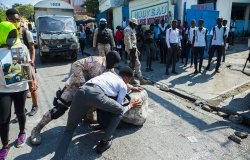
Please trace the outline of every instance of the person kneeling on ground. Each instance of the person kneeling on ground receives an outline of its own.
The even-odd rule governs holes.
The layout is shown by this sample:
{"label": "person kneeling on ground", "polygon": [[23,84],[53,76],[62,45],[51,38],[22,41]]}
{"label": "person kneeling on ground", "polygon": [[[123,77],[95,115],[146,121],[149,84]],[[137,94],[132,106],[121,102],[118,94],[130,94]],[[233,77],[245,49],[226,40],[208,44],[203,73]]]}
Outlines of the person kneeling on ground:
{"label": "person kneeling on ground", "polygon": [[[125,97],[127,93],[127,84],[131,79],[133,75],[133,71],[130,67],[125,67],[120,70],[119,75],[109,71],[86,82],[77,92],[72,102],[72,104],[68,114],[68,118],[66,127],[61,140],[57,148],[55,153],[54,160],[62,159],[65,155],[73,136],[73,134],[76,128],[91,107],[94,106],[99,109],[105,111],[109,112],[113,114],[112,119],[109,124],[105,132],[104,136],[101,140],[97,146],[97,152],[101,153],[107,150],[111,146],[112,140],[112,136],[115,130],[123,116],[123,114],[129,110],[129,109],[137,107],[141,105],[141,101],[137,99],[131,99],[130,104],[124,107],[122,105]],[[114,100],[113,97],[117,97],[117,101]]]}
{"label": "person kneeling on ground", "polygon": [[[40,133],[44,126],[46,126],[49,122],[62,116],[70,106],[73,98],[76,92],[79,88],[81,86],[89,79],[93,78],[101,74],[106,71],[114,71],[113,68],[119,65],[120,59],[121,59],[119,53],[115,51],[110,51],[107,55],[103,57],[99,56],[92,56],[78,60],[72,64],[72,71],[73,73],[67,81],[65,86],[63,90],[58,90],[56,93],[56,98],[55,98],[53,103],[54,107],[45,113],[40,121],[33,129],[31,133],[30,140],[32,145],[38,145],[42,142],[42,138]],[[143,89],[141,87],[137,87],[129,86],[131,90],[139,90]]]}

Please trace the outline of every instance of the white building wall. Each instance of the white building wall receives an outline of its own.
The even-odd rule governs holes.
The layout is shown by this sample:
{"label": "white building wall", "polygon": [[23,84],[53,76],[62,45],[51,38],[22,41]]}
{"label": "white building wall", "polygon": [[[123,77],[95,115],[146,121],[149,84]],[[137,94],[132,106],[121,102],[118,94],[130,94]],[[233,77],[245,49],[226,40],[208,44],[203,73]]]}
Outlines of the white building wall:
{"label": "white building wall", "polygon": [[122,7],[115,7],[117,8],[113,8],[113,20],[114,28],[116,28],[116,26],[121,25],[122,19]]}
{"label": "white building wall", "polygon": [[[231,18],[232,6],[232,2],[233,0],[220,0],[218,2],[217,0],[216,9],[218,12],[219,10],[219,17],[227,20],[229,25],[230,23]],[[234,0],[235,1],[236,1],[238,0]]]}

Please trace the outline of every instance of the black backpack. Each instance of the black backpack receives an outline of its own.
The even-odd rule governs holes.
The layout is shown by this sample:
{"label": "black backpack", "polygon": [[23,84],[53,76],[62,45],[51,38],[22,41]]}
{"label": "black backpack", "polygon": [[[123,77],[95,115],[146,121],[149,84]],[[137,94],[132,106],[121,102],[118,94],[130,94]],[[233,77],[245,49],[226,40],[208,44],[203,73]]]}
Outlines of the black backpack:
{"label": "black backpack", "polygon": [[[216,39],[216,31],[214,26],[213,29],[213,38]],[[224,27],[223,30],[223,39],[226,31],[226,27]]]}
{"label": "black backpack", "polygon": [[98,29],[97,40],[98,43],[106,44],[110,43],[111,40],[110,35],[107,29],[102,30]]}

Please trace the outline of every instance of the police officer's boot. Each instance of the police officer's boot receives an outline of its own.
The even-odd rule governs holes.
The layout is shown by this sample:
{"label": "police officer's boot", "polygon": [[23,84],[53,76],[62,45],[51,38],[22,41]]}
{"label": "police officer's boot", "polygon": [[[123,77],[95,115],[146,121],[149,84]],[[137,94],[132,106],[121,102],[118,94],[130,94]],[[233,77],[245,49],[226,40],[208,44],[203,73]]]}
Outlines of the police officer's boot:
{"label": "police officer's boot", "polygon": [[152,84],[151,83],[151,82],[147,80],[146,80],[142,77],[138,80],[140,81],[140,85]]}
{"label": "police officer's boot", "polygon": [[130,81],[129,83],[133,85],[137,84],[139,84],[135,81],[134,76]]}
{"label": "police officer's boot", "polygon": [[31,144],[36,145],[42,144],[41,143],[41,139],[42,141],[40,133],[43,127],[49,123],[52,119],[51,120],[51,115],[50,111],[48,112],[43,115],[43,117],[39,123],[32,129],[30,139]]}

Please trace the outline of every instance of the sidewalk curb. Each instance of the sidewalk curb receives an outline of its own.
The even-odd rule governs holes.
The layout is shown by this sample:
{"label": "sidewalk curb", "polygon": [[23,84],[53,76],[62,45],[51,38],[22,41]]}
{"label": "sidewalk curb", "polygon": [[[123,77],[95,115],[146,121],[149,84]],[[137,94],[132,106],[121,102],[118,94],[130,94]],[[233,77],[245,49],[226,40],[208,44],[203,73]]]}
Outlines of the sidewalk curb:
{"label": "sidewalk curb", "polygon": [[[166,84],[157,82],[149,78],[144,76],[144,78],[149,80],[155,84],[161,86],[166,86],[164,87],[156,87],[163,91],[171,93],[189,101],[193,103],[198,102],[200,102],[200,105],[206,105],[214,111],[218,111],[231,115],[237,115],[242,116],[243,120],[242,124],[244,124],[248,126],[250,126],[250,118],[247,117],[243,115],[241,115],[236,112],[229,109],[222,108],[209,104],[208,100],[205,100],[195,96],[191,95],[190,94],[180,90],[181,89],[168,88]],[[224,94],[233,90],[245,84],[247,83],[245,83],[240,85],[239,85],[222,93],[223,94]],[[95,54],[91,54],[89,49],[92,49],[90,48],[86,51],[85,49],[84,53],[89,56],[93,56]],[[207,110],[202,108],[202,109],[208,112]],[[119,66],[120,67],[124,65]],[[221,96],[216,96],[219,97]]]}

